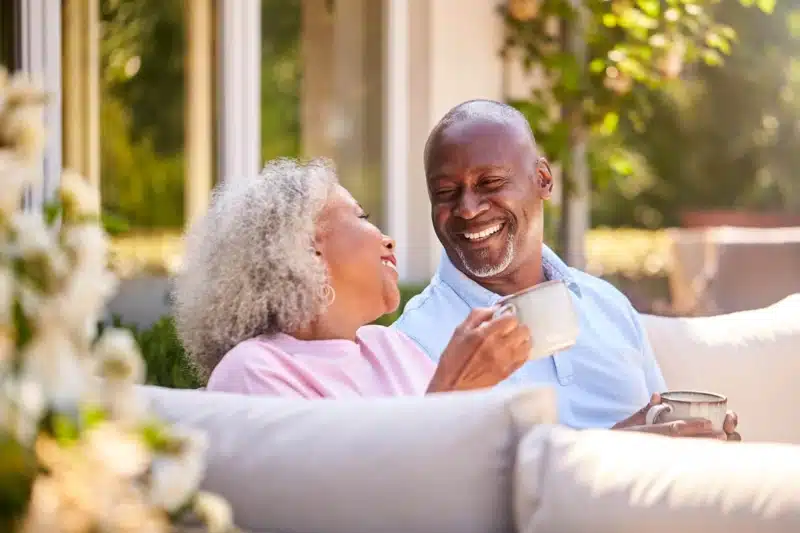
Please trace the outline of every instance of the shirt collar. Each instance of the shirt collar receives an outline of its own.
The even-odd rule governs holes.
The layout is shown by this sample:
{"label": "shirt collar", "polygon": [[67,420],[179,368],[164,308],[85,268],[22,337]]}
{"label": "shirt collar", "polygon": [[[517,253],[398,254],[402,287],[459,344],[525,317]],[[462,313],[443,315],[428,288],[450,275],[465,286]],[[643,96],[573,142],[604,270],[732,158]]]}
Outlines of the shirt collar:
{"label": "shirt collar", "polygon": [[[461,272],[453,265],[445,251],[442,251],[442,255],[436,276],[442,282],[447,285],[462,299],[471,307],[482,307],[494,305],[500,298],[500,296],[481,286]],[[569,270],[568,266],[547,246],[542,245],[542,266],[544,274],[546,280],[562,280],[572,292],[580,298],[581,294],[580,288]]]}

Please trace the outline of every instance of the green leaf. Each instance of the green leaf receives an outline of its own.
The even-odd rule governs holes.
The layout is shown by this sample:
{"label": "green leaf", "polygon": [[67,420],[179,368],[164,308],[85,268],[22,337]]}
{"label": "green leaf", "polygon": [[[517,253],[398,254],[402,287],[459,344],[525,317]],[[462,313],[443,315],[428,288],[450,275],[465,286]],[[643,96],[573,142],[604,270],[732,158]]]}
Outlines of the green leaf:
{"label": "green leaf", "polygon": [[43,212],[46,224],[49,226],[53,226],[53,225],[57,220],[60,216],[62,211],[60,203],[55,202],[44,204]]}
{"label": "green leaf", "polygon": [[787,20],[787,24],[789,31],[790,35],[795,39],[800,38],[800,10],[794,10],[788,15]]}
{"label": "green leaf", "polygon": [[104,213],[101,217],[103,228],[110,235],[118,235],[129,231],[130,227],[128,223],[124,218],[108,213]]}
{"label": "green leaf", "polygon": [[660,15],[660,4],[659,0],[637,0],[637,4],[640,9],[649,16],[655,18]]}
{"label": "green leaf", "polygon": [[19,352],[33,339],[33,323],[27,317],[20,301],[15,298],[13,305],[13,309],[14,331],[16,331],[16,346]]}
{"label": "green leaf", "polygon": [[616,130],[618,126],[619,122],[619,117],[618,113],[614,112],[609,112],[604,116],[602,124],[600,128],[601,133],[605,135],[612,135]]}
{"label": "green leaf", "polygon": [[759,9],[763,12],[769,14],[773,12],[776,5],[776,0],[756,0],[756,4]]}
{"label": "green leaf", "polygon": [[589,66],[590,72],[596,74],[600,73],[604,71],[606,67],[606,62],[602,59],[597,58],[592,60]]}
{"label": "green leaf", "polygon": [[607,13],[602,16],[602,21],[603,25],[609,28],[616,27],[618,21],[616,15],[609,13]]}
{"label": "green leaf", "polygon": [[718,30],[722,36],[729,41],[735,41],[737,38],[737,33],[732,27],[728,26],[722,26],[718,28]]}
{"label": "green leaf", "polygon": [[706,36],[706,44],[711,47],[721,51],[722,53],[726,54],[730,54],[731,50],[729,42],[720,35],[713,32],[709,32]]}
{"label": "green leaf", "polygon": [[35,455],[31,449],[27,448],[12,438],[9,434],[2,432],[0,436],[0,531],[17,531],[20,524],[27,512],[32,490],[33,483],[38,471],[38,467]]}
{"label": "green leaf", "polygon": [[710,66],[718,66],[723,64],[723,58],[719,53],[714,50],[707,49],[702,52],[702,58],[705,63]]}

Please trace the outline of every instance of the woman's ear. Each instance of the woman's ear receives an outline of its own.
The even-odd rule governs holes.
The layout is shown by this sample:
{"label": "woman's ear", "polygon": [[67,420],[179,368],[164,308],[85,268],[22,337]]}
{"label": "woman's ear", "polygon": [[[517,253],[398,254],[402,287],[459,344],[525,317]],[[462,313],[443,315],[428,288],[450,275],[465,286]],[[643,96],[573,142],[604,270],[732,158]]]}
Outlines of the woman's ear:
{"label": "woman's ear", "polygon": [[317,257],[322,257],[323,241],[323,236],[322,232],[318,229],[315,233],[312,244],[312,248],[314,252]]}
{"label": "woman's ear", "polygon": [[536,168],[536,184],[539,191],[539,194],[542,199],[550,199],[552,192],[554,183],[553,182],[553,178],[550,166],[548,162],[544,157],[540,157],[537,161]]}

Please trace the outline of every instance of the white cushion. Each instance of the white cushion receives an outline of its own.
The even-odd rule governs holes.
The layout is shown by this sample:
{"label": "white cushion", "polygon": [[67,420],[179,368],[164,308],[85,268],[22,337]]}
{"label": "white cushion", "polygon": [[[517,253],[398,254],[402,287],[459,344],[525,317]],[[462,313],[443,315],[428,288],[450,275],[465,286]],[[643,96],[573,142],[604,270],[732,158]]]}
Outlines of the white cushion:
{"label": "white cushion", "polygon": [[800,375],[800,295],[793,295],[767,308],[711,317],[675,318],[643,316],[644,324],[669,389],[697,389],[713,391],[728,395],[729,407],[737,412],[740,418],[740,431],[744,439],[793,443],[800,444],[800,390],[798,379]]}
{"label": "white cushion", "polygon": [[518,439],[535,424],[556,422],[555,395],[548,389],[510,390],[386,399],[314,401],[242,396],[202,391],[182,391],[144,387],[156,413],[170,421],[206,430],[210,437],[209,463],[203,487],[226,496],[233,505],[237,525],[247,530],[310,533],[355,533],[359,532],[404,533],[482,533],[511,531],[511,473]]}
{"label": "white cushion", "polygon": [[782,444],[760,443],[733,443],[696,439],[677,439],[619,431],[601,430],[576,431],[561,427],[538,427],[524,438],[520,445],[515,473],[515,521],[519,533],[786,533],[800,531],[800,447]]}

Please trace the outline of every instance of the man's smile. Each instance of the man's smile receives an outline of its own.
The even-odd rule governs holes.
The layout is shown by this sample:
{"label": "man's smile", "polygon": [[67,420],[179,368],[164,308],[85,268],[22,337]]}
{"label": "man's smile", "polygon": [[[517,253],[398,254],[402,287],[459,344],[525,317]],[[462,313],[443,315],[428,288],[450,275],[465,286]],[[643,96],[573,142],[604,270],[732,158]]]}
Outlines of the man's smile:
{"label": "man's smile", "polygon": [[508,224],[504,221],[500,222],[494,222],[489,225],[477,226],[463,231],[453,232],[456,237],[456,241],[461,245],[466,245],[467,248],[473,247],[478,244],[483,245],[488,242],[501,235]]}

